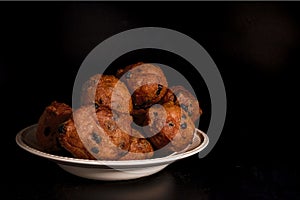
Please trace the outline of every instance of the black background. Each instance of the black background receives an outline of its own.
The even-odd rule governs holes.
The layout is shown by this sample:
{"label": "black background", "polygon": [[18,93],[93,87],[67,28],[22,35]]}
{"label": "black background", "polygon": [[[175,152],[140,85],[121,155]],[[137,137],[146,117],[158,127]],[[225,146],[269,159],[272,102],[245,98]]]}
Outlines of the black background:
{"label": "black background", "polygon": [[[183,198],[220,199],[299,199],[299,189],[296,184],[299,178],[299,142],[298,138],[299,102],[299,82],[298,71],[299,65],[300,26],[299,2],[85,2],[0,2],[0,68],[2,121],[1,126],[2,149],[3,161],[1,162],[13,184],[5,184],[14,192],[10,194],[17,199],[80,199],[84,198],[133,199],[179,199]],[[214,60],[223,78],[227,95],[227,117],[221,137],[214,149],[207,157],[200,159],[195,156],[174,163],[161,172],[152,176],[130,181],[114,182],[106,182],[86,180],[66,173],[52,162],[39,158],[20,149],[15,142],[16,133],[28,125],[36,123],[45,106],[53,100],[62,101],[71,104],[73,82],[81,64],[90,51],[101,42],[111,36],[125,30],[145,26],[153,26],[169,28],[179,31],[191,37],[201,44]],[[150,56],[145,53],[134,55],[118,62],[124,64],[141,59],[166,63],[180,68],[177,58],[169,57],[159,53],[154,53]],[[195,83],[197,78],[188,74],[190,82]],[[209,106],[207,99],[203,98],[204,106]]]}

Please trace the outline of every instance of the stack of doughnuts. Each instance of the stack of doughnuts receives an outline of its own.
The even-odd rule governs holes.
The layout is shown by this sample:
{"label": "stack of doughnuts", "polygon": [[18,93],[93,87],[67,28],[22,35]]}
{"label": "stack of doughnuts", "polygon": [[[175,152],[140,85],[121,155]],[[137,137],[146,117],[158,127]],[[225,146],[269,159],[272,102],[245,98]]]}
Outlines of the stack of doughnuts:
{"label": "stack of doughnuts", "polygon": [[39,119],[38,126],[36,134],[37,140],[44,151],[51,153],[59,151],[66,151],[70,156],[83,159],[114,160],[132,160],[153,158],[158,155],[156,152],[160,151],[165,153],[160,155],[166,155],[184,150],[193,140],[195,129],[195,121],[203,114],[196,97],[182,86],[172,86],[168,89],[168,81],[163,71],[158,65],[140,62],[117,70],[116,74],[111,75],[101,74],[96,74],[92,76],[83,84],[81,94],[81,106],[73,110],[71,107],[61,102],[54,101],[46,107]]}

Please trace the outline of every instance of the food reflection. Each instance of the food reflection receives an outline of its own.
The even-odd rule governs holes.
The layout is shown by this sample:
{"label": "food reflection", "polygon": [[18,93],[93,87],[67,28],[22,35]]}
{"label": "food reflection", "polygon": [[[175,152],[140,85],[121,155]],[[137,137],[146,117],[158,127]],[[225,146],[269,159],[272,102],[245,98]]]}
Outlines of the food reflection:
{"label": "food reflection", "polygon": [[158,176],[151,176],[143,178],[127,181],[106,182],[98,181],[90,181],[86,182],[85,180],[80,183],[74,183],[63,185],[58,185],[54,188],[56,195],[58,199],[123,199],[134,200],[161,199],[169,199],[170,195],[174,194],[175,182],[174,178],[171,173],[163,172]]}

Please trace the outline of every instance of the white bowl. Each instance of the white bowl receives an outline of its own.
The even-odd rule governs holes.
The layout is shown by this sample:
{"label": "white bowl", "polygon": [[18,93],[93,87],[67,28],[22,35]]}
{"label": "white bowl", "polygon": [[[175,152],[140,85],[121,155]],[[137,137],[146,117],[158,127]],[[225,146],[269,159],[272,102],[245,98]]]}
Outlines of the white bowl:
{"label": "white bowl", "polygon": [[51,160],[57,163],[61,168],[70,173],[84,178],[100,180],[126,180],[138,178],[147,176],[159,172],[173,162],[193,155],[198,153],[202,150],[207,146],[209,142],[209,138],[203,131],[196,129],[195,136],[193,142],[186,151],[170,155],[165,157],[141,160],[112,161],[108,160],[96,160],[80,159],[50,154],[39,150],[40,149],[36,139],[36,132],[37,124],[25,128],[20,131],[16,136],[16,143],[22,148],[27,151],[31,153]]}

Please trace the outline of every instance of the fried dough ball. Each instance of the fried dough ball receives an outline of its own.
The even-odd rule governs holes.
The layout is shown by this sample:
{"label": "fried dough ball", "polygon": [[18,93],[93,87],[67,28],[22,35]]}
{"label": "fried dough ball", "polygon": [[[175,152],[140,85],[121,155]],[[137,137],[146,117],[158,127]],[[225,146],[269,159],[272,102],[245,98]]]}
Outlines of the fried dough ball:
{"label": "fried dough ball", "polygon": [[123,82],[114,76],[110,75],[97,74],[92,76],[83,84],[82,91],[81,99],[82,105],[95,104],[101,107],[107,107],[113,110],[115,110],[121,113],[131,113],[133,107],[132,103],[131,96],[127,87]]}
{"label": "fried dough ball", "polygon": [[130,139],[130,144],[129,151],[125,156],[121,157],[120,161],[121,160],[135,160],[148,159],[154,156],[154,152],[153,148],[151,144],[138,130],[134,129],[132,129],[132,136]]}
{"label": "fried dough ball", "polygon": [[132,119],[130,115],[121,113],[116,113],[105,107],[99,107],[96,112],[94,106],[83,106],[74,111],[73,118],[67,121],[60,129],[59,140],[62,146],[70,152],[75,158],[108,160],[117,160],[128,152],[130,144],[131,126]]}
{"label": "fried dough ball", "polygon": [[134,109],[142,109],[147,108],[156,103],[159,102],[164,95],[167,90],[168,85],[167,80],[161,68],[155,65],[148,63],[144,63],[140,62],[135,64],[134,64],[118,70],[116,76],[122,80],[125,83],[132,95],[133,105]]}
{"label": "fried dough ball", "polygon": [[180,85],[176,85],[178,86],[173,86],[169,88],[164,96],[161,100],[161,103],[165,103],[170,101],[175,103],[175,104],[180,106],[188,115],[192,120],[193,122],[197,122],[195,121],[198,120],[202,113],[202,109],[200,107],[199,102],[195,96],[189,91],[184,87]]}
{"label": "fried dough ball", "polygon": [[152,106],[149,110],[146,117],[145,124],[145,133],[151,143],[156,150],[163,149],[165,153],[179,152],[183,150],[191,143],[194,136],[195,126],[193,122],[186,112],[179,106],[172,102],[168,102],[160,106],[158,105]]}
{"label": "fried dough ball", "polygon": [[70,118],[72,114],[72,110],[70,106],[64,103],[53,101],[52,103],[45,108],[43,112],[38,121],[36,136],[38,142],[43,149],[42,150],[50,153],[53,152],[59,151],[62,149],[58,141],[58,135],[57,128],[58,128],[60,124],[64,122]]}

